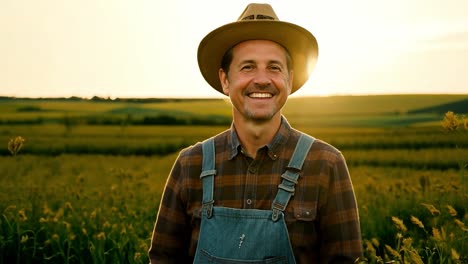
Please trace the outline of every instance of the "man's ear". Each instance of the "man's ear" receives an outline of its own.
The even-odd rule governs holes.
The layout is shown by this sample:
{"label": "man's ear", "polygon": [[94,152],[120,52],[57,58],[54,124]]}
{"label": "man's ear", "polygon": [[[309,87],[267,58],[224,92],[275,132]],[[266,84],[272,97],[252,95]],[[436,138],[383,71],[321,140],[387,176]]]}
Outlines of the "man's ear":
{"label": "man's ear", "polygon": [[218,72],[219,77],[223,92],[225,95],[229,96],[229,83],[227,73],[226,74],[222,68],[220,68]]}

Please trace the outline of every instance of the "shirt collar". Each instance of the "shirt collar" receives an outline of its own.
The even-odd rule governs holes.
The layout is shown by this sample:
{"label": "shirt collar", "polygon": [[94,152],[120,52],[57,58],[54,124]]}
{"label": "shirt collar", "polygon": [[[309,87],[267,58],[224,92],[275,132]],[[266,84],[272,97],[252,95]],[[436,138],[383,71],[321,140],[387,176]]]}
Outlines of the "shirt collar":
{"label": "shirt collar", "polygon": [[[276,160],[279,156],[278,152],[281,148],[287,141],[291,132],[291,127],[287,120],[284,116],[281,116],[281,123],[280,127],[278,131],[271,142],[266,145],[268,151],[268,155],[271,159]],[[240,152],[241,148],[241,144],[239,139],[233,122],[230,129],[230,154],[229,159],[233,159]]]}

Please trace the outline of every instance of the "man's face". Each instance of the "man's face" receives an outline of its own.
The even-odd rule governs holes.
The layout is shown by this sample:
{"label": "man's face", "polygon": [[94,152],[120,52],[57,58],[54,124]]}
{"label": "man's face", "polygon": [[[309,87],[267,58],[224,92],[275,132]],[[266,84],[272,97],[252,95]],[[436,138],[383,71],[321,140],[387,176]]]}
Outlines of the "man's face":
{"label": "man's face", "polygon": [[274,42],[266,40],[249,40],[237,44],[233,49],[233,57],[229,69],[229,74],[220,69],[219,75],[224,94],[230,97],[232,103],[234,108],[234,115],[245,120],[260,121],[267,121],[280,114],[280,110],[284,105],[291,91],[292,81],[292,72],[287,68],[286,51],[282,46]]}

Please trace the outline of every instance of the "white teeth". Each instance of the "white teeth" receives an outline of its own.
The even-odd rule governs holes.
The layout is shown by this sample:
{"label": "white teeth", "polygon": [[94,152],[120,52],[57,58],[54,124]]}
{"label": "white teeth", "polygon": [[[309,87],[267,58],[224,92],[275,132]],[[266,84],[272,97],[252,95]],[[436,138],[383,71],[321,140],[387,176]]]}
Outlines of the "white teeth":
{"label": "white teeth", "polygon": [[249,95],[249,97],[254,98],[270,98],[273,96],[269,93],[253,93]]}

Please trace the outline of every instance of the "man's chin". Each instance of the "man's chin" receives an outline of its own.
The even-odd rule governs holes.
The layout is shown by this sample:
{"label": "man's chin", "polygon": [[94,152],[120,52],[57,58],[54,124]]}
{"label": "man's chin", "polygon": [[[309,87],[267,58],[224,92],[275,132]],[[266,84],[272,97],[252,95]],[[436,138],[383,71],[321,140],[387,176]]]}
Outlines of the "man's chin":
{"label": "man's chin", "polygon": [[248,116],[250,120],[257,122],[267,122],[271,120],[272,120],[275,115],[274,113],[250,113]]}

